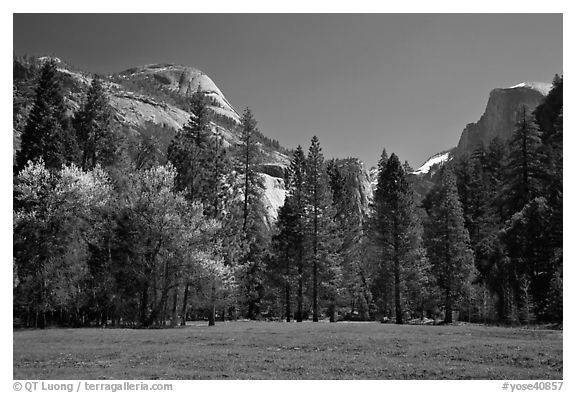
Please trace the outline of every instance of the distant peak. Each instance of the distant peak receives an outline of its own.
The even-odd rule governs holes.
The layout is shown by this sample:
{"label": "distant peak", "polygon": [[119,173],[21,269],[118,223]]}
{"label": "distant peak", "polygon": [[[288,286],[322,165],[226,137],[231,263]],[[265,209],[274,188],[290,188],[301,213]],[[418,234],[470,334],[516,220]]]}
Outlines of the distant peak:
{"label": "distant peak", "polygon": [[507,89],[523,88],[527,88],[538,91],[539,92],[543,95],[545,96],[548,94],[552,87],[552,83],[538,82],[523,82],[516,85],[510,87]]}

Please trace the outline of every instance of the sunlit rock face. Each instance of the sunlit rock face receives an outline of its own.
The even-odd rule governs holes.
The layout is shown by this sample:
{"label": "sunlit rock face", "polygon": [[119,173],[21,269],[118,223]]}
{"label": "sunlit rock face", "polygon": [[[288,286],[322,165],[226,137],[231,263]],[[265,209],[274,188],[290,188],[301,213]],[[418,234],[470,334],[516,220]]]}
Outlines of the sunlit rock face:
{"label": "sunlit rock face", "polygon": [[268,175],[263,173],[262,176],[264,185],[263,200],[264,207],[267,215],[266,220],[268,225],[272,226],[277,219],[279,210],[284,204],[286,193],[284,179]]}
{"label": "sunlit rock face", "polygon": [[[211,122],[210,129],[223,138],[223,145],[227,148],[241,143],[239,126],[240,116],[215,83],[207,74],[193,67],[169,64],[154,64],[134,67],[114,75],[103,76],[103,83],[108,94],[115,120],[131,133],[138,133],[150,123],[165,127],[177,133],[186,125],[191,116],[186,107],[165,100],[166,92],[181,97],[180,101],[185,103],[187,98],[199,90],[205,93],[209,100],[209,110],[228,119],[225,126]],[[257,171],[262,175],[264,187],[262,197],[265,210],[264,221],[271,226],[276,221],[279,209],[285,202],[284,170],[290,164],[290,158],[280,150],[264,146],[258,142],[261,158]],[[67,112],[71,116],[79,109],[94,76],[90,73],[72,67],[55,58],[63,87]],[[43,57],[24,63],[14,61],[14,81],[29,79],[32,85],[35,77],[34,72],[49,57]],[[18,114],[24,122],[34,97],[30,96]],[[19,148],[19,133],[15,128],[14,135],[14,156]],[[130,86],[141,86],[135,90]]]}
{"label": "sunlit rock face", "polygon": [[498,137],[504,140],[509,139],[515,128],[518,111],[521,106],[527,106],[531,112],[539,105],[551,87],[551,84],[531,82],[533,83],[524,83],[508,88],[498,88],[491,91],[485,111],[478,122],[468,124],[463,131],[458,144],[457,151],[461,153],[467,152],[471,152],[481,144],[487,146],[493,138]]}
{"label": "sunlit rock face", "polygon": [[184,97],[188,97],[198,90],[202,91],[208,96],[215,111],[220,113],[237,121],[240,120],[238,113],[228,101],[224,95],[218,87],[208,75],[198,69],[188,66],[169,64],[151,64],[132,68],[120,73],[121,78],[134,79],[152,78],[160,87],[178,94]]}

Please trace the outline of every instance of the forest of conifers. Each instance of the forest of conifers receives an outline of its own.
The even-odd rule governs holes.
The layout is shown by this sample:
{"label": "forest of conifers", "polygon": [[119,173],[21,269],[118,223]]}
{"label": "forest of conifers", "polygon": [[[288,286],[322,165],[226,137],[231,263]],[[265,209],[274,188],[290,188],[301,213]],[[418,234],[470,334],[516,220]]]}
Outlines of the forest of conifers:
{"label": "forest of conifers", "polygon": [[261,139],[253,113],[246,108],[236,131],[242,143],[226,147],[221,136],[212,131],[213,114],[207,109],[208,100],[200,90],[189,99],[190,122],[163,145],[156,132],[150,135],[121,132],[108,101],[104,81],[94,78],[81,106],[71,117],[67,112],[55,62],[47,61],[38,74],[31,111],[23,124],[14,166],[13,275],[15,325],[28,327],[65,326],[177,326],[191,319],[224,320],[241,318],[283,320],[379,320],[400,323],[423,320],[518,324],[562,323],[562,143],[562,77],[555,77],[551,92],[533,112],[521,107],[513,136],[508,140],[495,139],[471,152],[454,152],[448,162],[426,175],[432,185],[423,198],[415,198],[414,187],[420,180],[397,155],[384,150],[378,162],[377,180],[370,205],[357,195],[363,166],[357,159],[324,159],[319,140],[313,136],[308,148],[296,146],[285,174],[286,199],[272,226],[264,218],[262,179],[258,171],[261,152],[256,141]]}

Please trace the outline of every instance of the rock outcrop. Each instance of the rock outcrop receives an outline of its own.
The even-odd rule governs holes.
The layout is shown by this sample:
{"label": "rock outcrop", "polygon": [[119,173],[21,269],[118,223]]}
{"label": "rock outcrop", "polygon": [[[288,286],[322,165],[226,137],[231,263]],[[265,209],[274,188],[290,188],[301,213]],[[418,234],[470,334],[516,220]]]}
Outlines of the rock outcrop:
{"label": "rock outcrop", "polygon": [[[188,97],[199,89],[209,97],[209,107],[214,113],[223,117],[229,121],[211,123],[212,130],[222,136],[226,147],[240,143],[240,136],[237,128],[240,120],[238,113],[208,75],[193,67],[168,64],[159,64],[135,67],[112,76],[104,77],[104,82],[116,120],[128,129],[134,132],[141,130],[149,123],[171,128],[177,132],[189,121],[190,115],[180,103],[185,102]],[[289,164],[290,158],[280,150],[271,149],[258,143],[261,154],[260,172],[264,182],[263,201],[266,212],[265,220],[269,226],[276,220],[279,208],[283,205],[285,196],[284,181],[284,170]],[[77,111],[92,80],[93,76],[89,73],[75,69],[56,58],[64,89],[67,112],[70,116]],[[19,110],[15,112],[24,122],[33,98],[34,77],[39,67],[48,57],[14,61],[14,81],[28,81],[30,86],[28,96],[20,98]],[[14,133],[14,155],[19,146],[19,133],[15,126]]]}
{"label": "rock outcrop", "polygon": [[143,79],[150,78],[162,88],[179,95],[183,97],[188,97],[198,90],[204,92],[211,100],[214,111],[239,122],[240,118],[237,112],[228,101],[221,91],[208,75],[196,68],[187,66],[170,64],[152,64],[129,69],[120,73],[120,77],[126,79]]}
{"label": "rock outcrop", "polygon": [[513,133],[517,119],[518,109],[523,105],[528,107],[531,111],[539,105],[549,90],[552,85],[543,83],[523,83],[509,88],[498,88],[491,91],[485,111],[478,122],[468,124],[463,131],[458,144],[457,149],[458,154],[472,151],[482,143],[485,147],[493,138],[498,137],[504,140],[508,139]]}

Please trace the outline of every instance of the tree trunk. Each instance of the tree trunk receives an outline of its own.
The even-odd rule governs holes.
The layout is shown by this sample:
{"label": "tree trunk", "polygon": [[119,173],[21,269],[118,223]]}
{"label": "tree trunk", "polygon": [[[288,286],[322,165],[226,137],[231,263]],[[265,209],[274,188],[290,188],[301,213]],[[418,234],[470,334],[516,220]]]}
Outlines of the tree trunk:
{"label": "tree trunk", "polygon": [[401,303],[400,278],[400,259],[399,252],[400,254],[399,237],[398,218],[394,217],[394,272],[395,294],[395,308],[396,324],[402,324],[403,322]]}
{"label": "tree trunk", "polygon": [[445,319],[445,323],[451,323],[453,322],[452,315],[452,296],[450,288],[448,288],[446,292],[446,298]]}
{"label": "tree trunk", "polygon": [[[450,232],[448,231],[446,232],[445,247],[445,258],[447,262],[447,266],[449,267],[446,292],[445,318],[444,323],[452,323],[452,297],[451,288],[453,281],[453,276],[452,278],[453,270],[450,248],[451,243],[450,236]],[[444,223],[445,221],[445,228],[449,228],[448,216],[446,213]]]}
{"label": "tree trunk", "polygon": [[146,321],[146,327],[154,324],[155,323],[159,323],[161,319],[162,321],[161,325],[165,324],[163,320],[166,309],[166,305],[168,298],[168,288],[167,286],[161,291],[160,298],[156,304],[152,304],[152,308],[149,316]]}
{"label": "tree trunk", "polygon": [[177,286],[172,290],[174,291],[173,296],[173,303],[171,313],[170,322],[170,326],[174,328],[177,324],[177,305],[178,293],[179,287]]}
{"label": "tree trunk", "polygon": [[318,212],[317,189],[317,185],[315,185],[314,196],[314,243],[313,270],[313,322],[318,322],[318,292],[317,290],[318,286],[317,271],[318,237]]}
{"label": "tree trunk", "polygon": [[185,285],[184,295],[183,300],[181,321],[180,325],[184,326],[186,325],[187,309],[187,302],[188,300],[190,283],[188,281]]}
{"label": "tree trunk", "polygon": [[336,308],[334,303],[333,300],[329,306],[328,305],[329,320],[331,323],[335,323],[336,321],[335,314],[335,310]]}
{"label": "tree trunk", "polygon": [[152,274],[152,284],[150,300],[150,304],[151,308],[154,308],[157,303],[157,281],[156,274]]}
{"label": "tree trunk", "polygon": [[146,313],[148,305],[148,281],[146,281],[142,289],[141,296],[140,313],[140,317],[139,317],[141,325],[146,325]]}
{"label": "tree trunk", "polygon": [[162,298],[162,308],[160,320],[160,325],[165,326],[166,324],[166,320],[168,305],[168,296],[166,296]]}
{"label": "tree trunk", "polygon": [[468,322],[471,323],[472,306],[472,296],[470,293],[469,300],[468,317]]}
{"label": "tree trunk", "polygon": [[211,292],[211,308],[209,313],[209,317],[208,326],[214,326],[215,324],[215,316],[216,296],[216,283],[214,278],[212,279]]}
{"label": "tree trunk", "polygon": [[486,312],[487,307],[486,288],[486,283],[484,280],[483,287],[483,306],[482,317],[483,323],[486,323],[486,316],[487,310]]}
{"label": "tree trunk", "polygon": [[40,302],[41,312],[40,317],[37,321],[36,326],[40,328],[40,329],[44,329],[46,326],[46,312],[45,308],[46,308],[45,302],[46,304],[45,287],[44,277],[42,273],[40,287]]}
{"label": "tree trunk", "polygon": [[246,145],[245,170],[245,187],[244,191],[245,193],[244,197],[243,226],[243,232],[246,232],[248,215],[248,209],[249,175],[249,171],[250,157],[249,153],[250,149],[250,135],[247,130],[246,141]]}
{"label": "tree trunk", "polygon": [[395,306],[396,324],[402,324],[403,320],[401,304],[400,281],[400,272],[399,259],[396,255],[394,263],[395,289]]}
{"label": "tree trunk", "polygon": [[303,272],[303,253],[302,244],[300,244],[299,247],[298,275],[298,284],[297,305],[297,309],[296,322],[302,322],[303,318],[303,279],[304,281]]}
{"label": "tree trunk", "polygon": [[298,322],[302,322],[303,306],[303,270],[301,262],[298,267],[298,271],[299,279],[298,285],[297,306],[297,310],[296,321]]}
{"label": "tree trunk", "polygon": [[291,315],[290,292],[289,271],[289,261],[287,257],[286,262],[286,272],[285,289],[286,311],[286,322],[291,322]]}
{"label": "tree trunk", "polygon": [[318,317],[318,302],[317,295],[318,297],[317,290],[317,262],[316,255],[314,256],[313,265],[313,322],[318,322],[319,318]]}

